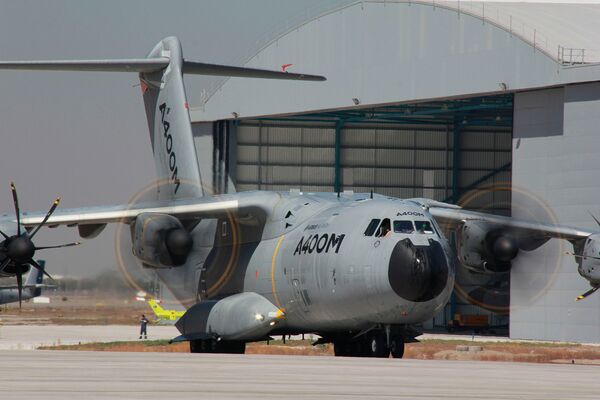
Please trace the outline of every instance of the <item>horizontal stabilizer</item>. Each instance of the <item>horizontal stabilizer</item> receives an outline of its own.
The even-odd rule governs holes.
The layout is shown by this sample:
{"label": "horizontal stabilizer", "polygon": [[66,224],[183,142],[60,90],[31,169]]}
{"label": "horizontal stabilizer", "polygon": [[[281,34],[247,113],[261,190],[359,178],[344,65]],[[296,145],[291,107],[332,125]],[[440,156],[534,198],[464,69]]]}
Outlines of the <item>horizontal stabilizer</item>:
{"label": "horizontal stabilizer", "polygon": [[322,76],[297,73],[292,73],[268,70],[251,68],[221,65],[187,61],[184,60],[183,65],[183,73],[186,74],[209,75],[252,78],[275,79],[297,80],[314,81],[324,81],[327,79]]}
{"label": "horizontal stabilizer", "polygon": [[62,71],[95,71],[118,72],[144,72],[146,73],[159,71],[167,67],[169,63],[169,58],[161,58],[127,59],[105,60],[60,60],[38,61],[20,61],[0,62],[0,69],[19,70],[39,70]]}
{"label": "horizontal stabilizer", "polygon": [[[37,61],[14,61],[0,62],[0,69],[11,70],[37,70],[60,71],[93,71],[150,73],[159,71],[166,68],[170,62],[169,58],[163,57],[155,57],[157,58],[101,60],[59,60]],[[314,81],[323,81],[327,79],[323,76],[258,69],[187,61],[183,60],[182,71],[185,74],[224,76],[254,78]]]}

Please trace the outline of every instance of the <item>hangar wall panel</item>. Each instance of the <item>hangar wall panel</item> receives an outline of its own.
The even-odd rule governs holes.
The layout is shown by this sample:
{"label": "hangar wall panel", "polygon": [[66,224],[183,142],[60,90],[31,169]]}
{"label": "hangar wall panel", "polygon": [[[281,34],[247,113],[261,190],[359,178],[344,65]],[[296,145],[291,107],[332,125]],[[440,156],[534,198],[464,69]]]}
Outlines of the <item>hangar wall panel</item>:
{"label": "hangar wall panel", "polygon": [[[441,200],[447,200],[452,195],[453,127],[401,126],[381,125],[371,126],[354,123],[346,125],[341,131],[340,156],[340,178],[342,189],[365,193],[373,190],[377,193],[404,198],[425,196]],[[239,190],[263,189],[274,191],[276,187],[297,188],[304,190],[333,191],[335,179],[335,126],[282,122],[262,122],[249,120],[241,122],[236,129],[237,151],[237,184]],[[465,127],[461,137],[460,171],[459,175],[460,187],[466,189],[480,181],[481,185],[503,182],[510,184],[510,171],[497,172],[511,162],[511,129],[482,127]],[[510,204],[502,193],[492,193],[476,197],[471,204],[494,210],[502,210],[502,204]]]}
{"label": "hangar wall panel", "polygon": [[[568,86],[561,89],[520,93],[515,96],[515,117],[513,147],[513,180],[515,187],[524,188],[542,198],[555,214],[557,221],[563,224],[597,229],[588,211],[600,216],[600,137],[597,130],[600,125],[600,83]],[[560,253],[566,250],[573,251],[570,245],[553,240],[538,250],[517,260],[511,272],[511,294],[510,335],[516,338],[595,342],[600,341],[600,296],[591,296],[583,301],[575,302],[575,297],[590,288],[588,283],[578,275],[575,261],[570,257],[561,257]],[[513,215],[518,217],[530,213],[533,208],[520,209],[513,206]]]}

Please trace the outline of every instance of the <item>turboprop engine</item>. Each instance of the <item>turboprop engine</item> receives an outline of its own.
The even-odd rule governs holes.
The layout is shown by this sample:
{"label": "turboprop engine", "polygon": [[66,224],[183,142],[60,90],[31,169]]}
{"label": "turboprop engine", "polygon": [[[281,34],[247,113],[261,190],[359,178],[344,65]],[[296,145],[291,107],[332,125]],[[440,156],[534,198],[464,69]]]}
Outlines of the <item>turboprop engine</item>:
{"label": "turboprop engine", "polygon": [[592,234],[584,241],[583,246],[575,244],[576,253],[569,253],[575,257],[578,264],[578,271],[581,276],[588,280],[592,288],[587,292],[577,297],[578,301],[590,295],[600,288],[600,234]]}
{"label": "turboprop engine", "polygon": [[494,273],[510,271],[511,266],[511,262],[517,255],[519,251],[519,243],[516,237],[501,229],[496,228],[492,225],[481,221],[465,221],[457,231],[458,251],[459,260],[466,267],[472,271]]}
{"label": "turboprop engine", "polygon": [[168,268],[183,265],[186,261],[193,244],[192,236],[177,218],[166,214],[147,213],[143,213],[137,216],[133,229],[133,254],[142,261],[145,267],[154,268]]}

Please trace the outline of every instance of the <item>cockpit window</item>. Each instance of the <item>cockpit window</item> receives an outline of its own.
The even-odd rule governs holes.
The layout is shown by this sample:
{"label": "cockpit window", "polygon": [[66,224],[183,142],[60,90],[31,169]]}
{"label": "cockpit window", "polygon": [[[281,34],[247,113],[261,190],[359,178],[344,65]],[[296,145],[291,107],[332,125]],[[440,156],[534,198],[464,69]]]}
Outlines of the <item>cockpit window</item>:
{"label": "cockpit window", "polygon": [[383,237],[387,235],[391,230],[391,222],[389,218],[384,218],[386,219],[383,219],[379,227],[376,232],[376,236],[379,237]]}
{"label": "cockpit window", "polygon": [[434,230],[430,221],[415,221],[415,225],[417,232],[424,234],[433,234]]}
{"label": "cockpit window", "polygon": [[379,219],[372,219],[365,231],[364,234],[366,236],[372,236],[375,232],[375,231],[381,220]]}
{"label": "cockpit window", "polygon": [[412,221],[408,220],[405,220],[401,221],[394,221],[393,224],[394,228],[394,232],[407,234],[411,233],[415,230],[414,229]]}

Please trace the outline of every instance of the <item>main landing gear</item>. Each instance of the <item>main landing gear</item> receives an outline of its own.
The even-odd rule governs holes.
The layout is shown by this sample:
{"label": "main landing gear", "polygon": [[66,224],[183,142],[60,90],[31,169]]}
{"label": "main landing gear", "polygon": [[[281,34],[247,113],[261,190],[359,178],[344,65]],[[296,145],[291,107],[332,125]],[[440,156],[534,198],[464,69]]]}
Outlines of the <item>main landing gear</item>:
{"label": "main landing gear", "polygon": [[365,357],[388,358],[390,355],[394,358],[402,358],[404,353],[404,340],[402,336],[397,334],[391,334],[389,344],[385,333],[381,331],[371,331],[357,338],[343,337],[339,337],[333,341],[334,347],[334,353],[336,356],[353,357]]}
{"label": "main landing gear", "polygon": [[244,354],[246,345],[245,342],[239,341],[228,341],[213,339],[207,339],[203,340],[196,340],[190,341],[190,353],[217,353],[240,354]]}

